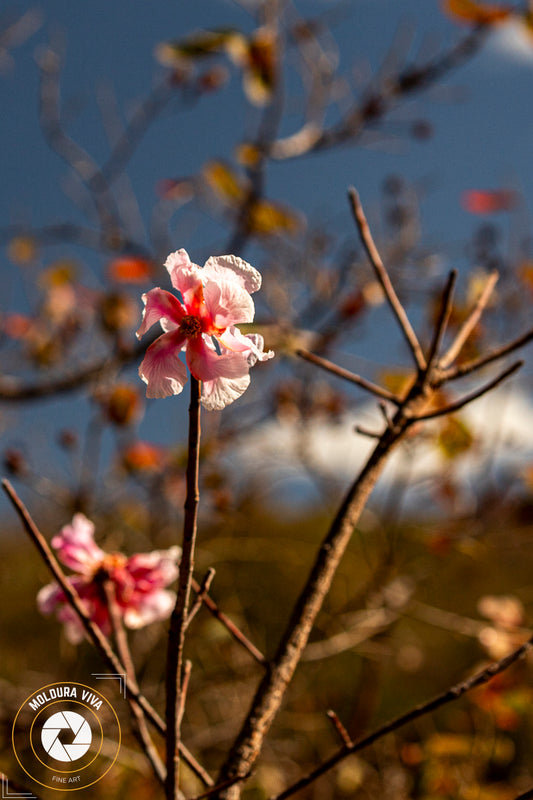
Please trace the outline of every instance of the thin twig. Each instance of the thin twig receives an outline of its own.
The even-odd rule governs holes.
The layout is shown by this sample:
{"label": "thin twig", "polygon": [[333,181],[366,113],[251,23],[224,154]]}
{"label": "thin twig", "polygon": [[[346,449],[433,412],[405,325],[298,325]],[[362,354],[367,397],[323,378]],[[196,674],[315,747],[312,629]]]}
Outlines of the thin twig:
{"label": "thin twig", "polygon": [[[214,600],[206,593],[202,600],[203,603],[213,616],[221,622],[226,628],[232,637],[242,645],[259,664],[266,666],[268,662],[263,654],[259,650],[242,632],[224,612],[222,612]],[[200,593],[202,588],[193,578],[192,583],[192,587],[195,592]]]}
{"label": "thin twig", "polygon": [[186,703],[186,698],[189,686],[192,667],[192,663],[190,660],[186,660],[183,666],[181,684],[180,705],[178,711],[179,723],[182,724]]}
{"label": "thin twig", "polygon": [[166,680],[166,687],[167,767],[167,779],[165,788],[167,800],[179,800],[179,749],[181,734],[182,698],[183,691],[182,676],[183,650],[194,561],[199,495],[198,483],[200,432],[200,400],[201,386],[199,381],[191,375],[190,386],[188,457],[186,473],[186,494],[181,557],[176,604],[171,616],[168,637]]}
{"label": "thin twig", "polygon": [[452,308],[452,303],[453,293],[457,278],[457,270],[452,270],[450,273],[442,295],[439,316],[435,328],[431,344],[428,352],[426,372],[429,375],[446,331],[447,326]]}
{"label": "thin twig", "polygon": [[208,592],[215,575],[215,569],[211,567],[208,570],[197,593],[197,596],[189,611],[186,622],[186,627],[187,629],[198,612],[202,605]]}
{"label": "thin twig", "polygon": [[338,366],[332,362],[307,350],[301,348],[296,351],[296,355],[305,360],[341,378],[357,385],[369,392],[381,398],[389,401],[397,405],[401,403],[400,398],[396,397],[393,393],[371,382],[348,370]]}
{"label": "thin twig", "polygon": [[404,309],[391,282],[372,237],[357,191],[352,187],[348,192],[352,210],[362,243],[368,256],[378,280],[384,292],[388,302],[398,322],[405,339],[410,349],[416,365],[419,371],[426,369],[426,361],[421,347]]}
{"label": "thin twig", "polygon": [[369,735],[349,745],[343,746],[340,750],[314,770],[271,800],[284,800],[310,784],[335,766],[350,754],[361,751],[388,734],[436,710],[446,704],[456,700],[468,692],[487,683],[494,677],[505,671],[513,664],[526,655],[533,647],[533,637],[506,656],[474,674],[466,680],[451,687],[430,700],[415,707],[382,726]]}
{"label": "thin twig", "polygon": [[[103,581],[103,590],[118,653],[121,660],[125,667],[128,684],[137,682],[133,661],[116,599],[115,585],[109,578]],[[134,728],[144,753],[151,765],[155,775],[159,782],[164,785],[166,777],[166,771],[165,766],[157,750],[154,745],[147,727],[145,716],[136,701],[128,695],[128,701],[133,718]]]}
{"label": "thin twig", "polygon": [[[86,632],[89,639],[97,649],[109,666],[112,672],[119,674],[126,674],[126,669],[112,649],[109,642],[100,629],[92,620],[87,613],[81,599],[76,590],[68,580],[45,539],[37,527],[27,509],[8,480],[4,479],[2,483],[3,488],[13,505],[26,531],[39,552],[46,565],[64,593],[69,603],[77,615]],[[128,692],[139,704],[147,718],[161,734],[165,735],[165,724],[157,712],[140,691],[136,683],[132,682],[128,684]],[[213,781],[210,776],[183,744],[180,747],[180,752],[187,764],[206,786],[213,786]]]}
{"label": "thin twig", "polygon": [[375,440],[381,437],[382,433],[380,432],[373,431],[364,427],[365,426],[357,425],[354,428],[355,432],[361,435]]}
{"label": "thin twig", "polygon": [[413,422],[418,422],[433,419],[442,416],[454,413],[495,388],[524,365],[524,360],[519,360],[498,375],[492,380],[473,392],[469,394],[457,401],[434,411],[419,415],[413,416]]}
{"label": "thin twig", "polygon": [[485,355],[459,366],[444,372],[442,380],[449,381],[464,377],[498,360],[523,347],[533,340],[533,328],[507,344],[500,347],[492,351]]}
{"label": "thin twig", "polygon": [[353,743],[346,729],[338,716],[335,711],[330,709],[326,712],[328,717],[331,721],[335,730],[339,736],[344,746],[351,746]]}
{"label": "thin twig", "polygon": [[440,360],[440,364],[441,369],[446,369],[457,357],[478,323],[485,308],[491,296],[499,277],[497,272],[491,272],[488,277],[485,285],[472,311],[461,327],[448,350]]}

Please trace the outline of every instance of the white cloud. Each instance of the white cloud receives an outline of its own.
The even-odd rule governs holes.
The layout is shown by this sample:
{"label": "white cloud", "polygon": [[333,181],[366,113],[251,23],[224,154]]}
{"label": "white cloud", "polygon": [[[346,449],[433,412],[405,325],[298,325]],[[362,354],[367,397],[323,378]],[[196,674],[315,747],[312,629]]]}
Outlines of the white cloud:
{"label": "white cloud", "polygon": [[[374,446],[374,441],[355,432],[356,424],[378,431],[384,424],[376,403],[369,403],[343,417],[338,423],[319,419],[299,424],[289,421],[269,421],[241,438],[234,454],[238,474],[262,474],[261,485],[285,501],[307,501],[317,497],[311,473],[327,480],[333,479],[347,486],[355,478]],[[492,469],[517,469],[533,458],[533,405],[528,396],[507,387],[476,401],[462,411],[463,418],[476,437],[475,447],[460,457],[454,466],[466,496],[475,494],[475,487],[485,482],[488,458]],[[423,437],[407,451],[401,447],[391,455],[379,484],[386,487],[400,479],[409,483],[409,504],[418,506],[428,498],[428,492],[446,465],[446,461],[432,439]]]}
{"label": "white cloud", "polygon": [[493,54],[507,59],[533,65],[533,31],[528,29],[525,24],[518,19],[513,19],[495,28],[492,36],[489,41],[488,52],[492,51]]}

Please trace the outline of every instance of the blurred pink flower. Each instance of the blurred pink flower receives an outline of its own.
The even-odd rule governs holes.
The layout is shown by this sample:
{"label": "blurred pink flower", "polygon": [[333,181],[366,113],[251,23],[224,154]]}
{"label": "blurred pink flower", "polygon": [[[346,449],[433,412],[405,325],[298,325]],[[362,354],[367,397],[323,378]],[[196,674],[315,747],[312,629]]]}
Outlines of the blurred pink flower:
{"label": "blurred pink flower", "polygon": [[[52,546],[57,550],[59,559],[77,573],[67,579],[77,591],[91,618],[106,635],[110,633],[111,627],[103,586],[104,580],[109,579],[114,585],[116,603],[126,626],[134,629],[169,617],[175,602],[175,594],[164,588],[177,578],[181,549],[176,546],[164,551],[155,551],[127,557],[120,553],[106,553],[94,543],[94,524],[82,514],[76,513],[71,524],[63,527],[60,533],[52,539]],[[56,613],[59,620],[64,624],[67,637],[72,643],[79,643],[84,637],[83,627],[60,586],[55,582],[42,587],[37,596],[38,609],[44,614]]]}
{"label": "blurred pink flower", "polygon": [[161,398],[180,393],[187,379],[186,368],[178,356],[184,350],[187,364],[192,375],[202,383],[201,403],[209,410],[220,410],[239,397],[250,383],[249,370],[258,360],[263,361],[273,357],[273,351],[263,352],[263,338],[258,334],[243,335],[235,325],[254,321],[254,303],[250,295],[261,287],[261,274],[248,263],[233,255],[210,257],[202,269],[191,262],[186,251],[182,249],[169,255],[165,263],[173,286],[181,295],[181,301],[168,291],[156,287],[142,296],[145,304],[142,323],[137,332],[139,339],[155,322],[160,322],[164,332],[148,349],[139,370],[140,375],[147,385],[147,397]]}

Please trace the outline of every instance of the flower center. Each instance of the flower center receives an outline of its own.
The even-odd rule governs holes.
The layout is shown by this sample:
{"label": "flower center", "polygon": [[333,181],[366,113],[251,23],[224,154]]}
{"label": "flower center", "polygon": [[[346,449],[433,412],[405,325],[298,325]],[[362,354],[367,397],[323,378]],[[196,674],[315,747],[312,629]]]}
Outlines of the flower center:
{"label": "flower center", "polygon": [[182,334],[188,338],[194,337],[201,333],[202,327],[200,320],[196,317],[192,315],[185,315],[180,324],[179,329]]}

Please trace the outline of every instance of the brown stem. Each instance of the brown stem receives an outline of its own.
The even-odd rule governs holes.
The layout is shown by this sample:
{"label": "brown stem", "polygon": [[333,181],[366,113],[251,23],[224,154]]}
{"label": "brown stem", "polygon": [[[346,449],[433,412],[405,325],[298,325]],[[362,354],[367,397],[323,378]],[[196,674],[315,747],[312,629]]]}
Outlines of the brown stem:
{"label": "brown stem", "polygon": [[440,365],[442,369],[446,369],[457,357],[476,326],[491,296],[498,279],[498,272],[492,272],[489,276],[483,289],[472,311],[466,319],[446,353],[440,361]]}
{"label": "brown stem", "polygon": [[391,392],[371,382],[348,370],[342,368],[336,365],[332,362],[300,347],[296,352],[299,357],[339,377],[357,385],[369,392],[379,397],[399,405],[401,401]]}
{"label": "brown stem", "polygon": [[193,580],[191,585],[197,596],[194,602],[190,607],[186,622],[186,628],[188,628],[204,602],[216,572],[214,568],[210,567],[207,572],[203,580],[201,585],[199,585]]}
{"label": "brown stem", "polygon": [[183,652],[194,561],[199,495],[198,481],[200,432],[200,400],[201,386],[199,381],[191,375],[191,390],[189,412],[189,425],[188,458],[186,474],[186,492],[182,547],[176,603],[171,616],[168,638],[166,675],[166,713],[167,777],[165,789],[167,800],[178,800],[179,792],[179,749],[180,743],[183,687],[182,678]]}
{"label": "brown stem", "polygon": [[334,710],[328,710],[327,715],[331,722],[336,732],[343,743],[344,746],[349,746],[353,743],[346,729],[337,714]]}
{"label": "brown stem", "polygon": [[[267,660],[261,652],[242,632],[225,613],[221,611],[215,601],[211,598],[209,594],[203,594],[202,602],[214,617],[225,627],[232,637],[244,647],[257,662],[263,666],[267,665]],[[197,593],[201,593],[201,587],[193,578],[192,583],[192,588]]]}
{"label": "brown stem", "polygon": [[457,278],[457,270],[451,270],[447,283],[444,289],[441,302],[439,315],[430,347],[428,351],[426,372],[429,375],[443,339],[452,308],[452,304],[453,292]]}
{"label": "brown stem", "polygon": [[[259,685],[250,710],[238,736],[219,775],[219,782],[248,774],[252,768],[261,750],[264,738],[280,706],[286,690],[307,643],[310,632],[359,517],[391,451],[401,439],[409,425],[402,409],[398,409],[390,428],[386,429],[362,471],[348,492],[322,544],[306,584],[299,597],[273,660]],[[234,798],[239,796],[240,787],[236,786],[220,794],[220,797]]]}
{"label": "brown stem", "polygon": [[426,361],[416,335],[412,327],[405,311],[394,289],[371,234],[357,191],[352,187],[349,191],[349,197],[353,214],[362,243],[389,304],[398,322],[403,335],[410,349],[416,365],[420,371],[426,369]]}
{"label": "brown stem", "polygon": [[514,363],[508,368],[503,371],[490,381],[471,393],[457,401],[437,410],[423,414],[418,415],[413,418],[413,422],[417,422],[427,420],[454,413],[495,388],[519,369],[523,366],[524,362],[521,360]]}
{"label": "brown stem", "polygon": [[485,355],[461,365],[443,372],[443,380],[449,381],[464,377],[506,356],[530,343],[533,339],[533,329],[531,329],[505,345],[497,348]]}

